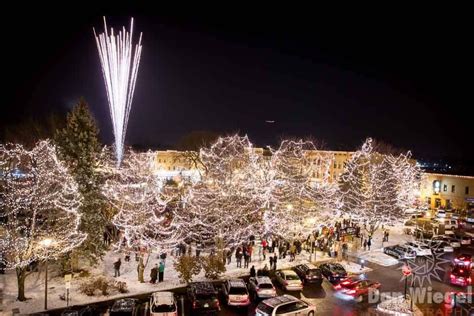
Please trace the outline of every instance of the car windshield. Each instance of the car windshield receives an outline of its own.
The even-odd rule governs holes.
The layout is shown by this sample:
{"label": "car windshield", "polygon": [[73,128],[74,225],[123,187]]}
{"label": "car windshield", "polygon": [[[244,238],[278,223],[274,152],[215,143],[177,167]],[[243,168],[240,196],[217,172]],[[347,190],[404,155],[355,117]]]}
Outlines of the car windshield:
{"label": "car windshield", "polygon": [[320,271],[317,269],[310,269],[307,274],[310,276],[318,276],[320,275]]}
{"label": "car windshield", "polygon": [[289,274],[285,276],[285,279],[288,280],[299,280],[298,276],[297,275]]}
{"label": "car windshield", "polygon": [[196,299],[203,300],[212,300],[216,297],[215,296],[211,294],[199,293],[197,294],[196,295]]}
{"label": "car windshield", "polygon": [[272,307],[268,305],[263,302],[261,302],[257,307],[258,310],[262,312],[268,314],[266,315],[271,315],[273,313],[274,307]]}
{"label": "car windshield", "polygon": [[271,284],[265,283],[261,283],[260,285],[259,283],[259,288],[264,289],[272,289],[273,287],[273,285]]}
{"label": "car windshield", "polygon": [[153,305],[152,310],[153,313],[160,313],[175,312],[176,310],[176,308],[174,304],[170,305],[163,304],[159,305]]}
{"label": "car windshield", "polygon": [[246,288],[240,287],[231,287],[229,293],[229,294],[234,295],[246,295],[247,293],[247,292]]}

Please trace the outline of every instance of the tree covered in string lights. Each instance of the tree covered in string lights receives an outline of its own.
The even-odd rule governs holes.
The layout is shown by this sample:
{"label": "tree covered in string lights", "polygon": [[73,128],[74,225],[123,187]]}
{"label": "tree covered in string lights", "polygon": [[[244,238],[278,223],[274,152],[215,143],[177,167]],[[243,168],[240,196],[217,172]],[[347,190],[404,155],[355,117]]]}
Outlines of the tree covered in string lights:
{"label": "tree covered in string lights", "polygon": [[373,148],[372,140],[368,138],[360,150],[356,151],[346,164],[345,169],[340,178],[339,184],[342,204],[341,208],[344,213],[352,217],[367,221],[369,225],[367,228],[370,233],[374,232],[380,224],[391,224],[403,219],[403,211],[415,202],[420,173],[419,169],[411,158],[411,153],[395,155],[378,153]]}
{"label": "tree covered in string lights", "polygon": [[259,156],[248,138],[235,135],[220,138],[211,146],[200,150],[199,155],[205,171],[202,176],[201,181],[191,186],[187,191],[184,202],[184,208],[180,218],[184,229],[188,234],[187,240],[199,243],[205,248],[214,246],[219,242],[226,246],[235,245],[245,241],[262,228],[262,213],[263,197],[257,188],[257,175],[262,172],[258,163]]}
{"label": "tree covered in string lights", "polygon": [[266,207],[264,215],[265,231],[290,240],[302,234],[306,234],[315,228],[316,224],[326,221],[333,210],[337,187],[329,182],[329,168],[333,160],[333,155],[317,152],[314,143],[310,141],[300,141],[283,140],[277,150],[271,150],[271,155],[269,159],[263,160],[264,170],[266,177],[264,185],[266,189],[265,195]]}
{"label": "tree covered in string lights", "polygon": [[85,100],[81,99],[78,103],[67,116],[67,123],[65,127],[56,131],[55,137],[55,141],[60,159],[67,165],[78,185],[79,190],[83,197],[83,203],[79,210],[82,216],[80,229],[87,233],[87,238],[81,246],[74,251],[73,258],[81,257],[89,260],[89,262],[96,263],[104,254],[106,250],[106,246],[104,242],[104,232],[109,220],[107,212],[107,208],[100,190],[103,180],[98,170],[100,161],[101,145],[99,139],[99,130],[90,110]]}
{"label": "tree covered in string lights", "polygon": [[0,145],[0,247],[1,259],[7,268],[16,269],[18,285],[18,300],[25,301],[24,285],[27,274],[27,266],[34,262],[57,258],[77,247],[85,240],[86,234],[79,232],[80,216],[78,212],[82,198],[77,185],[64,163],[58,159],[55,147],[48,141],[39,141],[32,150],[27,150],[20,145],[10,144]]}
{"label": "tree covered in string lights", "polygon": [[122,238],[118,242],[117,246],[128,250],[167,251],[174,248],[181,240],[182,230],[175,213],[175,209],[167,206],[171,198],[162,191],[163,184],[153,173],[154,154],[150,152],[138,153],[130,150],[126,152],[121,165],[117,167],[114,157],[109,154],[103,169],[107,179],[103,188],[103,193],[114,208],[118,211],[112,221],[122,234]]}

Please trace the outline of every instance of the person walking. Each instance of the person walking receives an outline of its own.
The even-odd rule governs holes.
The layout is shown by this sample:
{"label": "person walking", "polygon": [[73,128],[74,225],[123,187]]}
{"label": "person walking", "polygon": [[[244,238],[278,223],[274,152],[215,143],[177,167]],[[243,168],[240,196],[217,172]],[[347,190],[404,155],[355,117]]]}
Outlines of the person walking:
{"label": "person walking", "polygon": [[231,249],[226,253],[227,259],[227,264],[229,265],[231,263],[232,253],[232,249]]}
{"label": "person walking", "polygon": [[150,275],[150,279],[151,277],[150,283],[155,284],[157,280],[158,274],[158,264],[154,264],[156,265],[151,269]]}
{"label": "person walking", "polygon": [[363,244],[364,251],[366,251],[367,245],[368,244],[366,239],[364,239]]}
{"label": "person walking", "polygon": [[276,270],[277,268],[277,262],[278,258],[276,254],[274,254],[273,261],[273,270]]}
{"label": "person walking", "polygon": [[236,255],[237,268],[241,268],[242,255],[242,251],[241,247],[238,247],[236,251],[235,257]]}
{"label": "person walking", "polygon": [[256,271],[254,265],[253,265],[250,270],[250,277],[255,277],[256,275]]}
{"label": "person walking", "polygon": [[117,258],[119,259],[113,264],[114,268],[114,277],[120,277],[121,258]]}
{"label": "person walking", "polygon": [[138,276],[138,280],[140,283],[144,283],[144,273],[145,267],[141,258],[137,267]]}
{"label": "person walking", "polygon": [[368,250],[370,251],[371,246],[372,242],[371,241],[371,237],[369,237],[367,244]]}
{"label": "person walking", "polygon": [[248,268],[249,262],[249,256],[248,251],[246,246],[244,246],[243,254],[244,260],[244,268]]}
{"label": "person walking", "polygon": [[270,254],[269,259],[270,269],[274,268],[273,267],[273,256],[271,255]]}

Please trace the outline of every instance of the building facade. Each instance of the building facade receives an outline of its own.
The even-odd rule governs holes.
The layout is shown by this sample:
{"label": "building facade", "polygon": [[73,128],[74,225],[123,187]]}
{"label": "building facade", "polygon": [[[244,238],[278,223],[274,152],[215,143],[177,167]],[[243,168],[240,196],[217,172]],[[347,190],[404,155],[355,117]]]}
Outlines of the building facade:
{"label": "building facade", "polygon": [[466,176],[442,174],[436,173],[425,173],[420,190],[420,198],[432,209],[440,208],[467,209],[474,208],[474,176]]}

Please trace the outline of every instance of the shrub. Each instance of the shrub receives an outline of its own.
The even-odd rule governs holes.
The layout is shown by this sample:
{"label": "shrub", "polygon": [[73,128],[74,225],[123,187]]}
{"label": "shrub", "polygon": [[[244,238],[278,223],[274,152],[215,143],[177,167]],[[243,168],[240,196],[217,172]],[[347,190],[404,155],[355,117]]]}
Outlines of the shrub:
{"label": "shrub", "polygon": [[201,266],[199,262],[196,257],[191,256],[187,255],[182,256],[178,257],[174,264],[176,270],[181,281],[187,283],[191,282],[194,275],[198,275],[201,270]]}
{"label": "shrub", "polygon": [[209,256],[201,258],[202,269],[203,268],[205,272],[205,277],[211,279],[218,279],[220,275],[226,271],[225,265],[222,259],[222,256],[216,255],[209,255]]}
{"label": "shrub", "polygon": [[117,290],[120,293],[126,293],[130,292],[128,290],[127,283],[122,281],[117,281],[113,283],[113,288]]}

